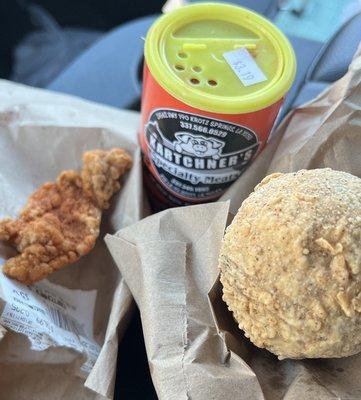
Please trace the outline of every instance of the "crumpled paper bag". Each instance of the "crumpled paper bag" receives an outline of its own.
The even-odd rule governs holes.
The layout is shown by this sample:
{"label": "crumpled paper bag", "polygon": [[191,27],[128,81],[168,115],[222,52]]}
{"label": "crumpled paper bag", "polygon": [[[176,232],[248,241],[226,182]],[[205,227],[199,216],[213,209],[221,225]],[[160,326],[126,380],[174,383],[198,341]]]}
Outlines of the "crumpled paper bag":
{"label": "crumpled paper bag", "polygon": [[[49,277],[50,284],[41,281],[38,286],[43,297],[48,289],[53,296],[59,289],[62,300],[73,302],[70,307],[80,307],[79,302],[84,301],[82,307],[88,307],[87,322],[92,338],[95,366],[89,365],[83,373],[80,368],[87,356],[61,342],[62,335],[55,337],[55,343],[47,344],[48,336],[42,334],[40,339],[32,332],[32,346],[47,348],[42,351],[31,350],[28,335],[14,332],[14,319],[30,311],[20,300],[19,293],[13,303],[5,306],[4,276],[0,272],[0,321],[8,326],[0,326],[0,398],[13,399],[111,399],[113,395],[116,367],[118,340],[125,328],[133,305],[131,294],[107,250],[103,240],[105,234],[136,222],[149,212],[143,199],[141,163],[137,145],[138,113],[121,111],[68,96],[28,87],[0,80],[0,217],[15,217],[33,191],[46,181],[54,181],[61,171],[67,169],[80,169],[82,162],[82,154],[88,150],[98,148],[123,147],[133,155],[134,166],[126,178],[121,192],[112,199],[111,208],[103,214],[101,233],[96,245],[92,252],[75,264],[64,268]],[[64,319],[48,302],[45,311],[51,311],[59,320],[48,319],[52,324],[49,329],[58,330],[57,323],[69,330],[69,321]],[[41,323],[39,313],[20,325],[20,330],[28,329],[26,322],[35,323],[35,332],[39,329],[35,322]],[[0,246],[0,261],[11,255],[10,247]],[[23,296],[32,296],[22,284],[11,290],[24,291]],[[89,304],[95,302],[93,309]]]}
{"label": "crumpled paper bag", "polygon": [[[229,352],[222,339],[218,334],[207,299],[207,295],[218,275],[217,256],[228,213],[228,203],[214,203],[199,206],[171,209],[145,219],[127,229],[123,229],[115,235],[107,235],[105,240],[113,256],[122,272],[140,310],[150,369],[159,398],[169,400],[222,398],[232,400],[236,394],[247,397],[256,392],[261,399],[261,391],[253,373],[243,360],[234,353]],[[248,384],[246,388],[239,384],[240,379]],[[233,391],[227,391],[231,387]]]}
{"label": "crumpled paper bag", "polygon": [[290,112],[272,136],[270,142],[248,170],[235,182],[221,199],[231,199],[231,212],[235,213],[243,201],[265,175],[275,172],[290,172],[302,169],[310,169],[327,167],[348,172],[361,177],[361,133],[360,129],[361,113],[361,44],[346,74],[322,93],[315,99]]}
{"label": "crumpled paper bag", "polygon": [[268,351],[254,347],[238,328],[221,297],[221,286],[218,280],[218,252],[229,212],[229,222],[242,202],[264,176],[271,172],[286,172],[306,168],[329,167],[346,171],[361,177],[361,52],[357,53],[347,74],[313,101],[292,112],[278,128],[267,147],[218,203],[167,210],[149,217],[134,225],[121,230],[114,235],[106,235],[106,242],[140,309],[147,353],[154,385],[160,399],[189,399],[206,400],[210,399],[285,400],[355,400],[361,398],[361,354],[342,359],[286,360],[280,361]]}

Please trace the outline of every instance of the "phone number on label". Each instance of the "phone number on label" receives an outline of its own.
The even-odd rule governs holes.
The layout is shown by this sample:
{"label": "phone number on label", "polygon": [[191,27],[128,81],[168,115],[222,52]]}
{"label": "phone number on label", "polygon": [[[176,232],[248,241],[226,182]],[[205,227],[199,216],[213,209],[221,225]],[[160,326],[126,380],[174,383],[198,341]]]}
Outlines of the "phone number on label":
{"label": "phone number on label", "polygon": [[197,131],[203,133],[208,133],[208,128],[204,126],[196,125],[198,124],[193,124],[188,122],[180,121],[180,124],[181,128],[188,129],[188,130]]}
{"label": "phone number on label", "polygon": [[181,128],[202,133],[206,133],[212,135],[220,137],[226,137],[227,133],[223,131],[216,129],[212,128],[208,128],[208,127],[190,123],[188,122],[180,121],[180,124]]}

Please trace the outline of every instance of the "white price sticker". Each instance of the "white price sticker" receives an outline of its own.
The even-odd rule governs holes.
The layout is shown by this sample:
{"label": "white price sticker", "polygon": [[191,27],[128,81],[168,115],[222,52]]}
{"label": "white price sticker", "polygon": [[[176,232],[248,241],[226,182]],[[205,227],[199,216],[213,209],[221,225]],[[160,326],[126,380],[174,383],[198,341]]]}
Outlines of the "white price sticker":
{"label": "white price sticker", "polygon": [[225,52],[223,55],[225,59],[242,83],[243,85],[247,87],[267,80],[267,78],[246,48],[241,48],[233,51]]}
{"label": "white price sticker", "polygon": [[31,349],[39,351],[44,350],[51,346],[63,346],[71,348],[87,355],[87,360],[81,369],[88,374],[92,368],[100,351],[100,346],[94,341],[92,333],[93,327],[93,317],[96,295],[96,291],[90,291],[72,290],[44,281],[31,286],[26,286],[7,278],[0,272],[0,283],[6,303],[0,319],[1,325],[28,337],[31,343]]}

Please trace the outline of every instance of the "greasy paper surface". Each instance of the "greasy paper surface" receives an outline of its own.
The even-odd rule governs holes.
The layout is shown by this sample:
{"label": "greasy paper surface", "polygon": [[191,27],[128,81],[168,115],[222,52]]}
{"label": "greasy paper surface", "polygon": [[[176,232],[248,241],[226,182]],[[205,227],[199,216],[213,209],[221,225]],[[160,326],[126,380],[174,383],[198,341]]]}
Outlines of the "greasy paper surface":
{"label": "greasy paper surface", "polygon": [[[111,207],[103,214],[101,234],[93,251],[78,262],[59,271],[49,277],[50,281],[70,290],[96,291],[94,322],[91,328],[94,339],[102,348],[98,359],[86,380],[85,384],[90,390],[84,387],[85,378],[79,367],[85,362],[85,355],[65,347],[52,346],[43,351],[30,350],[30,341],[22,334],[0,328],[0,393],[6,393],[7,400],[24,398],[40,400],[45,399],[75,399],[112,398],[115,378],[118,338],[125,329],[132,302],[130,293],[104,244],[103,238],[105,234],[138,221],[144,214],[140,159],[137,147],[138,114],[118,110],[88,102],[72,97],[2,81],[0,83],[0,218],[16,216],[32,192],[43,183],[54,180],[63,169],[80,169],[82,162],[82,154],[88,150],[98,148],[123,147],[134,155],[134,167],[126,178],[124,188],[112,200]],[[0,261],[14,254],[11,248],[0,244]],[[0,288],[0,314],[4,308],[3,295]]]}
{"label": "greasy paper surface", "polygon": [[[106,242],[140,309],[147,352],[154,385],[161,400],[178,399],[307,400],[357,400],[361,398],[361,355],[338,359],[306,360],[279,360],[268,351],[254,347],[237,327],[221,298],[221,288],[218,278],[217,256],[226,223],[228,203],[219,202],[210,204],[168,210],[150,217],[113,235],[107,235]],[[329,167],[350,172],[361,177],[361,53],[358,53],[347,75],[313,101],[292,112],[275,132],[266,148],[247,171],[239,178],[222,198],[230,200],[230,218],[259,181],[268,173],[278,171],[286,172],[306,168]]]}

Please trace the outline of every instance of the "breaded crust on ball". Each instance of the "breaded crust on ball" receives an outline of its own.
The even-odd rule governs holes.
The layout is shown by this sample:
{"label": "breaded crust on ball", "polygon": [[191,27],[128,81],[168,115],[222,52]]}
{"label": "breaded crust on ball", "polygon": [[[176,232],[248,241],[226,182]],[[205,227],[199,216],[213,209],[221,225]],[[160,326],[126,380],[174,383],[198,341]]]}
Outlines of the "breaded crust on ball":
{"label": "breaded crust on ball", "polygon": [[361,351],[361,179],[347,173],[332,170],[328,169],[302,170],[296,173],[274,174],[266,177],[243,203],[232,223],[226,230],[220,254],[219,262],[223,287],[223,298],[247,337],[258,347],[265,348],[282,358],[308,358],[349,356]]}

